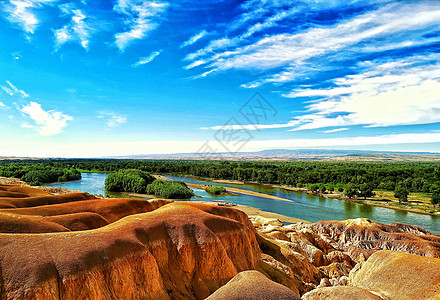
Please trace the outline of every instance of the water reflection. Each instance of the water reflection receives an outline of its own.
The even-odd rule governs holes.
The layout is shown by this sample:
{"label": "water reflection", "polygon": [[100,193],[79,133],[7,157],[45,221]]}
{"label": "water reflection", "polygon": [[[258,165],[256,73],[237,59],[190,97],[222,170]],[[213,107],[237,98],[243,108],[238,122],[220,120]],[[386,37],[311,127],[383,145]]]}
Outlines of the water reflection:
{"label": "water reflection", "polygon": [[374,211],[375,207],[366,205],[359,205],[359,207],[358,208],[360,213],[364,215],[364,217],[371,219],[372,219],[374,215]]}

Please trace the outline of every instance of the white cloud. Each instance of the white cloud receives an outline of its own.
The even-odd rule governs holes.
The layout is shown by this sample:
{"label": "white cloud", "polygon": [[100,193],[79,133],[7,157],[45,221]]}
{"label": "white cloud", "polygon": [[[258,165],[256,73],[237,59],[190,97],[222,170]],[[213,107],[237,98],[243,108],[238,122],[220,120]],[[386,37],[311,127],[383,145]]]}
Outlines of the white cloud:
{"label": "white cloud", "polygon": [[84,12],[79,9],[74,9],[74,5],[70,4],[59,5],[60,10],[66,15],[71,16],[71,20],[70,23],[61,28],[54,31],[55,41],[55,46],[57,50],[65,43],[71,41],[77,41],[84,49],[88,50],[89,40],[92,29],[85,23],[85,19],[88,19]]}
{"label": "white cloud", "polygon": [[323,97],[308,106],[309,113],[296,118],[301,125],[292,130],[299,130],[320,128],[334,126],[360,125],[373,126],[386,126],[424,124],[440,122],[440,53],[424,56],[416,56],[390,62],[377,62],[363,63],[369,67],[366,72],[335,79],[335,87],[328,89],[306,89],[293,91],[285,96],[294,97],[316,96]]}
{"label": "white cloud", "polygon": [[29,129],[33,129],[34,127],[34,126],[28,123],[22,123],[21,126],[21,128]]}
{"label": "white cloud", "polygon": [[195,43],[202,38],[208,34],[209,33],[205,30],[203,30],[198,33],[189,38],[189,39],[180,45],[180,48],[182,48],[186,47]]}
{"label": "white cloud", "polygon": [[41,104],[31,101],[29,104],[22,107],[21,111],[26,114],[34,121],[38,131],[41,135],[48,136],[59,134],[64,127],[66,127],[68,121],[74,120],[73,118],[60,112],[54,111],[46,111],[42,109]]}
{"label": "white cloud", "polygon": [[[275,26],[281,21],[298,13],[298,9],[295,7],[287,10],[283,10],[275,13],[261,22],[257,22],[248,27],[245,32],[240,35],[231,38],[229,37],[225,37],[215,40],[210,41],[208,45],[205,47],[187,55],[185,60],[193,60],[199,57],[211,54],[215,51],[224,50],[222,49],[235,47],[241,43],[245,41],[256,33]],[[199,65],[208,63],[217,59],[225,54],[233,53],[233,51],[227,52],[222,55],[214,55],[210,57],[203,59],[198,59],[196,63],[192,63],[184,68],[189,69]],[[261,15],[252,15],[253,19],[254,18]]]}
{"label": "white cloud", "polygon": [[165,2],[155,1],[133,0],[119,0],[115,2],[114,9],[117,12],[125,16],[125,24],[128,29],[128,31],[115,34],[115,44],[122,52],[132,42],[137,39],[142,39],[146,37],[147,33],[155,29],[159,23],[159,18],[163,16],[167,9],[169,4]]}
{"label": "white cloud", "polygon": [[335,128],[337,129],[327,130],[323,132],[325,133],[333,133],[343,131],[349,130],[349,128]]}
{"label": "white cloud", "polygon": [[1,86],[1,87],[8,95],[13,96],[19,96],[23,98],[26,98],[30,96],[24,91],[19,89],[13,85],[10,81],[6,81],[6,84],[7,82],[8,86]]}
{"label": "white cloud", "polygon": [[6,107],[6,105],[2,102],[0,100],[0,107]]}
{"label": "white cloud", "polygon": [[226,125],[207,127],[201,127],[200,129],[206,130],[210,129],[211,130],[244,130],[242,129],[249,130],[253,130],[270,129],[285,128],[297,126],[300,122],[296,120],[293,120],[289,122],[284,124],[256,124],[236,125],[237,124],[230,125]]}
{"label": "white cloud", "polygon": [[135,63],[130,66],[134,67],[138,67],[142,65],[147,64],[154,60],[161,52],[162,51],[154,51],[156,52],[152,52],[149,56],[145,57],[141,57],[138,62]]}
{"label": "white cloud", "polygon": [[125,116],[119,115],[115,113],[111,112],[102,112],[96,117],[106,119],[106,123],[108,127],[113,128],[119,126],[119,125],[127,122],[127,118]]}
{"label": "white cloud", "polygon": [[2,6],[0,3],[0,8],[2,8],[4,12],[8,14],[7,18],[10,22],[18,24],[26,33],[33,34],[39,23],[39,20],[35,14],[34,11],[35,8],[39,8],[46,4],[48,4],[58,1],[56,0],[10,0],[4,2]]}
{"label": "white cloud", "polygon": [[[255,69],[266,70],[279,67],[292,68],[289,73],[283,73],[272,75],[277,77],[268,76],[268,82],[284,82],[294,77],[297,69],[311,60],[329,54],[342,55],[344,51],[354,46],[351,50],[359,52],[376,51],[381,47],[387,47],[388,50],[406,47],[414,40],[421,39],[418,43],[440,41],[439,36],[424,39],[423,35],[430,26],[437,27],[440,21],[440,2],[429,2],[421,1],[389,4],[378,9],[363,14],[329,27],[313,27],[298,33],[284,33],[268,35],[247,45],[227,51],[216,53],[212,51],[232,44],[234,46],[234,38],[229,38],[213,41],[205,47],[187,56],[187,60],[192,60],[202,55],[209,55],[201,60],[205,63],[211,62],[207,67],[218,70],[241,69]],[[249,85],[254,87],[261,83],[257,82]]]}

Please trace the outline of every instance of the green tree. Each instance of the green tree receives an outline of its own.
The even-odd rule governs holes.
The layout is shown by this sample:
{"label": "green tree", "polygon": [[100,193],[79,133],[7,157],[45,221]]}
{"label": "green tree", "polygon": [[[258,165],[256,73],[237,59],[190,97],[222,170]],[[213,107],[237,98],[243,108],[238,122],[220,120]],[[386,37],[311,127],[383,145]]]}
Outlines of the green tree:
{"label": "green tree", "polygon": [[372,183],[363,183],[365,184],[361,184],[360,189],[359,196],[364,198],[365,200],[367,197],[371,197],[374,196],[373,189],[374,191],[374,187]]}
{"label": "green tree", "polygon": [[351,183],[348,183],[345,187],[344,194],[351,199],[353,196],[357,195],[357,190],[358,190],[356,186]]}
{"label": "green tree", "polygon": [[433,206],[440,204],[440,189],[436,190],[432,193],[431,198],[431,202]]}
{"label": "green tree", "polygon": [[220,186],[210,186],[206,188],[206,191],[211,194],[216,195],[220,195],[222,193],[226,192],[226,189],[224,187]]}
{"label": "green tree", "polygon": [[314,192],[317,192],[319,190],[319,186],[315,184],[311,185],[309,189]]}
{"label": "green tree", "polygon": [[409,190],[405,187],[399,184],[400,185],[397,185],[394,191],[394,197],[398,198],[399,199],[399,203],[407,202],[408,200]]}

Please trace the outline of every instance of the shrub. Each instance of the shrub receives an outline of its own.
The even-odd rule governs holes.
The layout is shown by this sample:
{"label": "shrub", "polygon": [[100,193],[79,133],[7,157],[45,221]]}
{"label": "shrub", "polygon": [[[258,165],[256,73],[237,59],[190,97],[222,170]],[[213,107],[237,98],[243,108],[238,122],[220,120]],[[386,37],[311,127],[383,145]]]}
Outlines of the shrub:
{"label": "shrub", "polygon": [[440,189],[439,189],[437,190],[436,190],[432,193],[431,198],[431,202],[433,205],[434,206],[440,204]]}
{"label": "shrub", "polygon": [[399,199],[399,203],[406,202],[408,201],[407,198],[409,194],[409,190],[405,187],[399,184],[400,185],[397,185],[394,191],[394,197],[398,198]]}
{"label": "shrub", "polygon": [[159,180],[155,180],[154,182],[148,185],[146,189],[146,193],[158,196],[169,199],[187,199],[192,197],[193,193],[188,188],[185,183],[181,181]]}
{"label": "shrub", "polygon": [[147,172],[135,169],[128,169],[126,170],[120,170],[110,173],[105,182],[105,187],[107,191],[124,192],[129,192],[142,193],[146,192],[147,185],[151,183],[156,179]]}
{"label": "shrub", "polygon": [[226,189],[224,187],[220,186],[210,186],[206,188],[206,191],[211,194],[216,195],[220,195],[222,193],[226,192]]}

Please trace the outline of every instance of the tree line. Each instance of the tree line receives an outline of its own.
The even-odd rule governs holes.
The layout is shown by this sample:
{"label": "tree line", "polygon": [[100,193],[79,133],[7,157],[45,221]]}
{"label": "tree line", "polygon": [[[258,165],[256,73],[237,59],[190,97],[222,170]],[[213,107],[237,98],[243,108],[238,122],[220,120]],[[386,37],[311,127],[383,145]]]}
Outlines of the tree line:
{"label": "tree line", "polygon": [[397,187],[405,189],[411,192],[421,192],[435,194],[440,193],[440,163],[436,162],[336,162],[314,161],[193,161],[171,160],[126,160],[104,159],[53,159],[34,161],[11,160],[0,161],[0,176],[3,169],[36,165],[59,169],[95,170],[106,172],[116,171],[122,169],[136,169],[155,174],[165,174],[190,175],[215,179],[225,179],[300,187],[308,187],[315,185],[331,190],[340,189],[344,190],[352,185],[356,193],[369,190],[369,188],[394,191]]}
{"label": "tree line", "polygon": [[81,173],[77,170],[71,167],[61,166],[56,167],[42,162],[34,162],[36,163],[28,162],[16,162],[0,161],[0,176],[5,177],[11,177],[20,179],[34,186],[38,186],[47,183],[77,180],[81,179]]}

